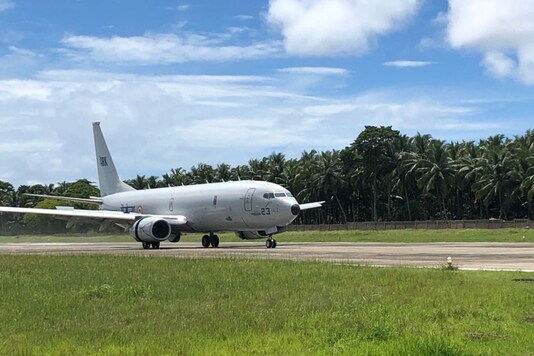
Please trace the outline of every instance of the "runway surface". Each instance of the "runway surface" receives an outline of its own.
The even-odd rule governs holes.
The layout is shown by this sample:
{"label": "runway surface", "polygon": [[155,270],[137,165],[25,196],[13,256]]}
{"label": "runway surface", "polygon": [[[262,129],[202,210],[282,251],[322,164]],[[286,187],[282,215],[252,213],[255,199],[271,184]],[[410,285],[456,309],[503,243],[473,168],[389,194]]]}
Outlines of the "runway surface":
{"label": "runway surface", "polygon": [[222,257],[324,261],[328,262],[378,266],[396,266],[440,267],[445,266],[447,257],[451,257],[454,265],[462,269],[505,270],[516,270],[534,272],[534,244],[528,243],[280,243],[276,249],[267,249],[262,242],[221,243],[219,248],[202,248],[199,243],[162,243],[161,248],[157,250],[142,250],[140,243],[4,243],[0,244],[0,254],[50,254],[54,255],[77,254],[97,254],[142,256],[146,255],[185,258],[207,258]]}

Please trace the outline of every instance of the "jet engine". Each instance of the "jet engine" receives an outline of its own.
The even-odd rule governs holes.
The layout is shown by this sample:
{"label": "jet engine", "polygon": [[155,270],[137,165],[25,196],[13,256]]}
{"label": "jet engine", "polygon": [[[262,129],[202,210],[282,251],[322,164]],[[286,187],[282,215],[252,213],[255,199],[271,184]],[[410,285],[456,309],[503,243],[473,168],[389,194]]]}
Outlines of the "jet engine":
{"label": "jet engine", "polygon": [[256,239],[266,238],[268,236],[265,231],[238,231],[234,233],[240,238],[245,240]]}
{"label": "jet engine", "polygon": [[171,227],[169,223],[163,219],[155,217],[146,217],[139,220],[134,223],[134,224],[130,229],[130,233],[133,238],[139,242],[157,242],[166,240],[170,237],[171,233]]}

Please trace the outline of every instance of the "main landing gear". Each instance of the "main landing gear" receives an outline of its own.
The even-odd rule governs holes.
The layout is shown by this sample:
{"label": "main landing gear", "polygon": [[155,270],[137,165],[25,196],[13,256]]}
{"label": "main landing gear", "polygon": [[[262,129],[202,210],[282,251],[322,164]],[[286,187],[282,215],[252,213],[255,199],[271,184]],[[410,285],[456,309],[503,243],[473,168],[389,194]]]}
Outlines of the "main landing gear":
{"label": "main landing gear", "polygon": [[277,244],[276,240],[271,237],[273,236],[269,236],[265,243],[267,249],[268,248],[276,248]]}
{"label": "main landing gear", "polygon": [[159,249],[160,247],[160,242],[142,242],[142,245],[143,249]]}
{"label": "main landing gear", "polygon": [[210,245],[215,248],[219,246],[219,239],[218,235],[211,233],[209,235],[205,235],[203,236],[201,241],[204,248],[208,248]]}

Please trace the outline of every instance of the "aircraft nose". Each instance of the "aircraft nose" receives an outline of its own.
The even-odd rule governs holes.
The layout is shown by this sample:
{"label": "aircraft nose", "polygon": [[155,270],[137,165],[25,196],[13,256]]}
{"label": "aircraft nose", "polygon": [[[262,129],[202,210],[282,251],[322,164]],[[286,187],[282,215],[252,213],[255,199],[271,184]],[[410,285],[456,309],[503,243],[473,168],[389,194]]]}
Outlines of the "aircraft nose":
{"label": "aircraft nose", "polygon": [[291,213],[295,216],[296,216],[300,213],[300,209],[301,210],[299,205],[297,204],[293,204],[291,207]]}

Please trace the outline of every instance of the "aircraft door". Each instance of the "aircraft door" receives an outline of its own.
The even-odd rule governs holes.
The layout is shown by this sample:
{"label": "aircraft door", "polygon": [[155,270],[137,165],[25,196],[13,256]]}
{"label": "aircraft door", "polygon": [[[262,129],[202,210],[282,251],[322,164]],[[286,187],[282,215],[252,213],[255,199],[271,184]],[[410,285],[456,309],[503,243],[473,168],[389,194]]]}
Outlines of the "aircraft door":
{"label": "aircraft door", "polygon": [[254,194],[256,190],[255,188],[252,188],[248,189],[245,195],[244,202],[244,210],[247,212],[251,212],[253,207],[252,199]]}

